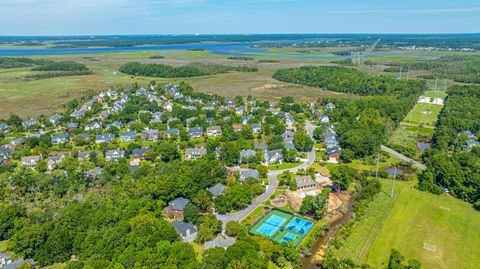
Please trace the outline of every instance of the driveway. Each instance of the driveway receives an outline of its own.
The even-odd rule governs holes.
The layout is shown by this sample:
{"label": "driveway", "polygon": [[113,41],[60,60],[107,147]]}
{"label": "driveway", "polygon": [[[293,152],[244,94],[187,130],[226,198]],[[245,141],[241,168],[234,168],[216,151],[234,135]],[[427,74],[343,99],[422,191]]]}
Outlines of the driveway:
{"label": "driveway", "polygon": [[[267,175],[269,182],[265,192],[254,200],[250,205],[243,209],[237,212],[233,213],[223,214],[225,215],[217,214],[216,216],[222,223],[224,230],[226,225],[229,221],[234,221],[239,222],[249,215],[253,211],[262,204],[270,197],[272,196],[276,189],[278,185],[277,178],[278,175],[286,171],[294,173],[301,169],[306,169],[314,163],[315,159],[315,153],[313,148],[308,154],[308,158],[306,162],[296,167],[284,170],[270,171]],[[307,134],[313,139],[313,130],[317,127],[312,125],[309,121],[306,121],[306,126]]]}

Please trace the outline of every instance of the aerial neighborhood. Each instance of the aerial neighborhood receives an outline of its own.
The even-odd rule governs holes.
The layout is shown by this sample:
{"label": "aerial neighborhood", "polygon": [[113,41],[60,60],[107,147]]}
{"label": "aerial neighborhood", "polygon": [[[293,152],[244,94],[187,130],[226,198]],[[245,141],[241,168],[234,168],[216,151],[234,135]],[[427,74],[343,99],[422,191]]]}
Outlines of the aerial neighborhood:
{"label": "aerial neighborhood", "polygon": [[[226,249],[236,242],[236,232],[231,232],[231,221],[240,222],[243,218],[230,215],[236,211],[244,211],[247,215],[270,196],[278,183],[270,179],[275,175],[293,172],[299,175],[287,184],[296,184],[292,191],[310,191],[310,195],[331,182],[329,178],[323,181],[316,181],[320,175],[309,167],[316,161],[339,163],[341,152],[334,126],[324,116],[317,118],[306,116],[302,109],[298,111],[279,108],[284,104],[289,105],[290,99],[279,102],[261,102],[251,98],[237,97],[233,99],[194,93],[187,84],[153,84],[148,87],[137,87],[107,90],[67,103],[65,112],[60,112],[48,117],[23,120],[14,115],[0,123],[0,128],[5,137],[0,148],[0,171],[12,173],[18,176],[40,174],[51,180],[63,180],[73,176],[88,188],[99,188],[108,181],[115,180],[119,175],[131,173],[133,184],[150,184],[141,182],[152,176],[152,180],[165,180],[165,190],[158,189],[155,195],[164,199],[163,218],[171,224],[183,242],[204,244],[205,249],[218,247]],[[292,237],[284,236],[284,240],[292,241],[295,246],[307,235],[307,231]],[[319,148],[314,148],[313,132],[315,128],[322,131],[324,139],[318,140]],[[311,115],[316,115],[327,109],[320,106],[311,110]],[[306,211],[305,216],[309,219],[320,217]],[[164,170],[167,175],[160,178],[155,171]],[[301,214],[297,212],[287,213],[287,219],[291,218],[291,214]],[[280,185],[285,185],[282,178]]]}

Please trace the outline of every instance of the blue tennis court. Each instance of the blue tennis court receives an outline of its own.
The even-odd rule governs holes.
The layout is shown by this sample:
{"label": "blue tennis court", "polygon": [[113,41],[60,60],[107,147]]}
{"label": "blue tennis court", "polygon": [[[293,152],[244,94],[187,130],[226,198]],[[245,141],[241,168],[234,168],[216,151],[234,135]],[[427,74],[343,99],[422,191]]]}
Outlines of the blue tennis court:
{"label": "blue tennis court", "polygon": [[289,223],[287,226],[287,229],[301,234],[304,235],[306,235],[313,225],[313,223],[307,220],[294,217]]}
{"label": "blue tennis court", "polygon": [[279,243],[282,243],[287,242],[287,243],[294,240],[294,238],[295,240],[297,236],[291,233],[287,233],[281,240]]}
{"label": "blue tennis court", "polygon": [[274,235],[286,221],[286,219],[282,217],[275,215],[271,215],[256,231],[268,237],[270,237]]}

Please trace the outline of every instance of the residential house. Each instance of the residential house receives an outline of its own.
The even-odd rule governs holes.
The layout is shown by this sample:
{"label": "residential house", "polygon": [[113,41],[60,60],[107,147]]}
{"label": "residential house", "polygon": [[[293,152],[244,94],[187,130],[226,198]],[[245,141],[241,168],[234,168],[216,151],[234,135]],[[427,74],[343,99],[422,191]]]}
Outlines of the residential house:
{"label": "residential house", "polygon": [[54,135],[52,136],[51,141],[52,145],[58,145],[67,143],[70,140],[69,135],[70,134],[64,133],[66,134],[62,134]]}
{"label": "residential house", "polygon": [[122,123],[119,121],[115,121],[111,123],[106,125],[105,128],[105,130],[109,131],[111,127],[112,128],[113,127],[119,130],[122,130]]}
{"label": "residential house", "polygon": [[330,122],[330,120],[328,116],[326,115],[321,115],[318,120],[319,120],[320,123],[324,123],[325,124]]}
{"label": "residential house", "polygon": [[186,198],[180,197],[169,202],[167,208],[167,213],[172,216],[173,216],[174,219],[183,218],[183,212],[186,206],[187,205],[188,205],[190,201]]}
{"label": "residential house", "polygon": [[473,139],[468,139],[465,144],[465,145],[467,148],[480,147],[480,143],[477,141]]}
{"label": "residential house", "polygon": [[232,237],[223,237],[222,235],[218,235],[216,238],[210,241],[205,242],[205,250],[212,248],[218,247],[222,248],[226,250],[227,248],[235,243],[235,239]]}
{"label": "residential house", "polygon": [[209,188],[206,189],[211,193],[213,197],[218,197],[216,196],[224,195],[224,192],[227,187],[226,185],[219,183]]}
{"label": "residential house", "polygon": [[272,107],[271,107],[268,109],[266,110],[268,111],[274,115],[278,115],[280,111],[280,109]]}
{"label": "residential house", "polygon": [[144,140],[151,141],[157,141],[159,138],[159,131],[155,129],[150,129],[142,132],[141,135]]}
{"label": "residential house", "polygon": [[166,132],[167,137],[170,139],[174,137],[177,138],[179,137],[179,129],[177,128],[170,128],[172,129],[168,129]]}
{"label": "residential house", "polygon": [[66,127],[68,132],[71,132],[75,130],[79,127],[79,123],[68,123]]}
{"label": "residential house", "polygon": [[241,182],[245,182],[246,179],[251,177],[252,178],[259,179],[259,172],[257,170],[251,169],[244,169],[246,170],[241,170],[239,176],[239,181]]}
{"label": "residential house", "polygon": [[28,119],[30,120],[26,120],[22,122],[22,126],[25,128],[30,128],[37,125],[38,123],[38,121],[34,119]]}
{"label": "residential house", "polygon": [[243,124],[245,125],[249,122],[247,121],[251,119],[254,117],[250,116],[242,116],[241,115],[240,120],[242,123]]}
{"label": "residential house", "polygon": [[101,154],[99,153],[101,152],[97,150],[93,152],[87,151],[82,151],[78,152],[78,157],[76,158],[80,161],[84,161],[89,160],[92,153],[96,154],[97,155]]}
{"label": "residential house", "polygon": [[8,131],[8,127],[7,123],[0,123],[0,131],[4,132]]}
{"label": "residential house", "polygon": [[313,180],[311,176],[298,176],[294,178],[297,186],[297,190],[308,189],[312,188],[316,188],[318,185],[318,183],[314,180]]}
{"label": "residential house", "polygon": [[60,163],[66,158],[67,154],[68,153],[60,153],[60,154],[53,156],[48,157],[47,162],[47,166],[49,170],[53,170],[56,166],[56,165]]}
{"label": "residential house", "polygon": [[195,138],[199,138],[203,135],[203,131],[202,127],[198,126],[190,128],[188,130],[190,138],[194,139]]}
{"label": "residential house", "polygon": [[203,148],[186,148],[185,151],[184,159],[187,160],[194,160],[200,158],[205,155],[207,154],[207,150]]}
{"label": "residential house", "polygon": [[132,151],[132,159],[131,163],[133,163],[133,165],[138,165],[140,161],[145,160],[145,153],[149,150],[145,148],[137,148]]}
{"label": "residential house", "polygon": [[327,147],[327,151],[326,155],[329,157],[330,161],[335,162],[339,160],[342,152],[340,147],[336,146],[331,146],[333,147]]}
{"label": "residential house", "polygon": [[41,156],[39,155],[35,156],[30,156],[22,157],[21,160],[21,164],[26,166],[32,169],[36,168],[35,167],[41,159]]}
{"label": "residential house", "polygon": [[12,163],[8,158],[7,160],[6,156],[0,155],[0,167],[4,166],[8,166],[12,165]]}
{"label": "residential house", "polygon": [[324,108],[328,110],[332,110],[336,108],[336,107],[333,103],[329,103],[325,105]]}
{"label": "residential house", "polygon": [[247,107],[245,106],[240,106],[235,108],[235,113],[238,115],[242,115],[247,111]]}
{"label": "residential house", "polygon": [[105,159],[108,161],[115,160],[119,160],[117,159],[124,158],[125,156],[125,151],[123,150],[118,149],[116,150],[111,150],[107,151],[105,155]]}
{"label": "residential house", "polygon": [[10,155],[14,148],[14,145],[10,144],[8,144],[0,146],[0,156],[2,156],[6,157]]}
{"label": "residential house", "polygon": [[84,115],[84,112],[82,111],[76,110],[70,114],[70,116],[77,119],[81,119]]}
{"label": "residential house", "polygon": [[222,130],[220,126],[211,126],[213,127],[208,127],[206,130],[207,135],[210,136],[218,136],[222,135]]}
{"label": "residential house", "polygon": [[91,170],[85,171],[85,176],[91,179],[95,179],[100,175],[102,174],[102,168],[99,167],[95,167],[97,168]]}
{"label": "residential house", "polygon": [[0,268],[3,268],[8,265],[12,263],[11,257],[5,253],[4,252],[0,252]]}
{"label": "residential house", "polygon": [[135,141],[136,136],[136,132],[134,131],[130,131],[128,132],[124,132],[119,135],[121,143],[122,142],[126,142]]}
{"label": "residential house", "polygon": [[229,106],[235,106],[236,105],[236,101],[232,99],[228,100],[226,100],[226,104]]}
{"label": "residential house", "polygon": [[15,146],[19,145],[23,145],[25,142],[26,141],[22,138],[16,138],[18,139],[13,139],[15,140],[11,141],[11,144]]}
{"label": "residential house", "polygon": [[285,145],[285,149],[289,150],[291,149],[295,149],[294,140],[293,138],[288,138],[284,140]]}
{"label": "residential house", "polygon": [[58,114],[53,114],[55,115],[51,116],[49,120],[51,124],[57,124],[60,120],[61,118],[62,120],[62,115],[61,115],[57,113]]}
{"label": "residential house", "polygon": [[183,241],[189,243],[193,242],[195,240],[197,233],[197,227],[190,222],[184,222],[174,221],[172,224],[175,229],[178,233]]}
{"label": "residential house", "polygon": [[243,129],[243,125],[241,124],[233,124],[232,127],[234,132],[239,132]]}
{"label": "residential house", "polygon": [[283,154],[281,149],[279,149],[275,150],[265,151],[264,156],[265,163],[268,165],[275,164],[283,162]]}
{"label": "residential house", "polygon": [[254,134],[260,134],[262,132],[262,128],[260,124],[251,124],[252,132]]}
{"label": "residential house", "polygon": [[126,127],[127,131],[131,131],[133,127],[134,128],[136,126],[140,125],[142,124],[138,121],[134,120],[135,121],[131,121],[127,123]]}
{"label": "residential house", "polygon": [[245,163],[250,161],[254,158],[256,157],[256,151],[251,149],[245,149],[240,151],[240,161],[241,163]]}
{"label": "residential house", "polygon": [[292,114],[286,113],[284,117],[284,122],[287,126],[287,128],[292,128],[295,121],[293,116],[291,115]]}
{"label": "residential house", "polygon": [[102,134],[96,135],[96,142],[97,144],[106,143],[110,143],[115,137],[115,135],[111,133],[104,133],[106,134]]}
{"label": "residential house", "polygon": [[91,135],[87,133],[81,133],[77,135],[77,137],[83,140],[87,141],[91,139]]}
{"label": "residential house", "polygon": [[92,123],[87,124],[84,126],[84,130],[87,131],[98,131],[102,130],[102,124],[99,122],[94,122]]}

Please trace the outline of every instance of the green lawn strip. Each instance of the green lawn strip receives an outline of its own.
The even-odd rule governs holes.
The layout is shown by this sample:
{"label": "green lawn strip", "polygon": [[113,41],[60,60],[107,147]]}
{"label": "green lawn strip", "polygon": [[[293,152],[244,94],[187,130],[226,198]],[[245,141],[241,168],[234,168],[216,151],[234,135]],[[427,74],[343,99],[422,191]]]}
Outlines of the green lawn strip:
{"label": "green lawn strip", "polygon": [[[349,258],[359,263],[364,263],[371,247],[379,235],[385,220],[389,215],[394,205],[394,200],[382,191],[376,198],[368,210],[368,214],[363,217],[360,221],[356,223],[351,234],[344,244],[335,254],[338,257],[345,258]],[[390,186],[390,184],[384,184],[384,191],[386,191]]]}
{"label": "green lawn strip", "polygon": [[[480,228],[480,213],[474,210],[469,204],[446,195],[439,196],[419,191],[414,188],[416,183],[412,181],[406,182],[396,181],[395,186],[397,196],[395,200],[390,200],[388,194],[391,188],[392,180],[383,180],[383,187],[384,193],[379,194],[367,210],[364,217],[354,226],[351,236],[347,238],[342,247],[334,252],[338,258],[348,257],[358,262],[366,262],[375,268],[386,267],[391,248],[396,248],[408,259],[417,259],[422,262],[424,268],[476,268],[480,259],[480,239],[478,235]],[[424,249],[424,242],[436,246],[436,251],[432,252]],[[393,206],[388,203],[394,201]]]}
{"label": "green lawn strip", "polygon": [[293,168],[298,166],[302,164],[300,163],[280,163],[282,164],[278,164],[270,165],[269,164],[268,169],[273,171],[282,170]]}

